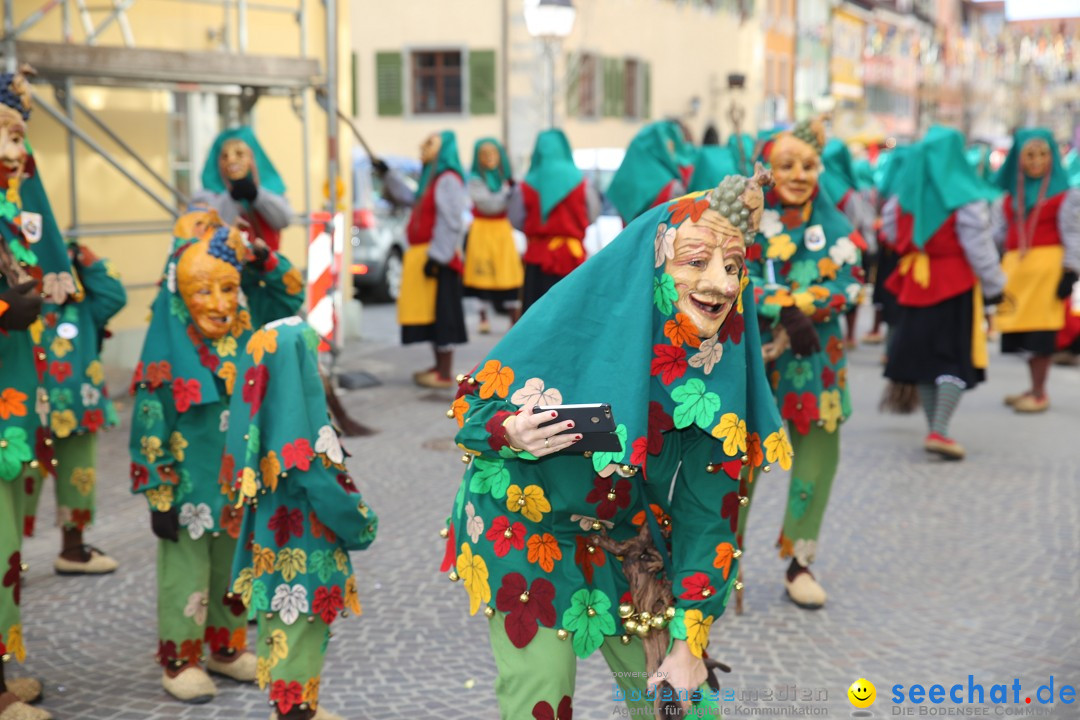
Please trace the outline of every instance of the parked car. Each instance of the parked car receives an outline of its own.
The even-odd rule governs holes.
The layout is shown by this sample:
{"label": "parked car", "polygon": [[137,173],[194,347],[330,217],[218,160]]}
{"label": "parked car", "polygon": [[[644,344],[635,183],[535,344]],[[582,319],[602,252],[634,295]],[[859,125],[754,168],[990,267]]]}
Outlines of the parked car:
{"label": "parked car", "polygon": [[[389,302],[396,301],[400,289],[403,255],[407,244],[405,230],[410,212],[410,207],[397,205],[384,197],[382,180],[373,170],[370,158],[361,151],[353,155],[353,219],[351,231],[352,260],[350,267],[356,294],[366,300]],[[384,155],[383,159],[389,167],[402,173],[414,184],[418,181],[422,165],[415,158]]]}

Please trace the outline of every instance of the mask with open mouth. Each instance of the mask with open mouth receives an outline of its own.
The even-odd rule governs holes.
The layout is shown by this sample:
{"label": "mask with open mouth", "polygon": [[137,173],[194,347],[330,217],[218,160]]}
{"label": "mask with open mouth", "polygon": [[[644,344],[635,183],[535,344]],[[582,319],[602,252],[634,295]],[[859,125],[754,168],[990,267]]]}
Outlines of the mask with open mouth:
{"label": "mask with open mouth", "polygon": [[[177,284],[179,293],[190,313],[195,326],[202,335],[212,340],[220,339],[229,333],[238,311],[240,291],[240,272],[234,264],[219,258],[212,247],[217,237],[217,232],[213,239],[205,238],[185,249],[177,264]],[[233,252],[231,248],[221,242],[227,251]]]}

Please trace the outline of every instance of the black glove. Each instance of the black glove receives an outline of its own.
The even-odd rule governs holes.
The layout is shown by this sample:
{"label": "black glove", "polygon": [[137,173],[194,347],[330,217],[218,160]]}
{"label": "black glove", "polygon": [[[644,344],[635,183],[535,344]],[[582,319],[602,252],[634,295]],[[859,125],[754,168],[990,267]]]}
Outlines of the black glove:
{"label": "black glove", "polygon": [[229,193],[232,198],[237,201],[244,201],[253,202],[257,196],[258,188],[253,177],[250,173],[239,180],[232,181]]}
{"label": "black glove", "polygon": [[23,282],[0,293],[0,301],[7,305],[6,309],[0,312],[0,330],[25,330],[39,317],[42,306],[42,299],[36,288],[37,284],[35,280],[31,279]]}
{"label": "black glove", "polygon": [[389,167],[386,162],[381,159],[377,158],[372,158],[372,167],[375,172],[381,177],[385,175],[389,171]]}
{"label": "black glove", "polygon": [[791,350],[797,356],[808,356],[821,350],[821,345],[819,337],[809,316],[805,315],[798,307],[788,306],[781,309],[779,319],[781,324],[787,332],[789,337]]}
{"label": "black glove", "polygon": [[423,272],[426,277],[433,278],[437,278],[442,265],[436,261],[430,258],[428,258],[423,269]]}
{"label": "black glove", "polygon": [[1069,269],[1065,269],[1062,277],[1057,289],[1057,297],[1060,299],[1068,298],[1072,293],[1074,284],[1080,279],[1077,272]]}
{"label": "black glove", "polygon": [[1004,293],[998,293],[991,296],[984,296],[983,300],[985,306],[995,306],[1001,304],[1004,300]]}
{"label": "black glove", "polygon": [[250,265],[260,272],[264,270],[266,263],[270,256],[271,252],[267,245],[261,241],[253,242],[251,247],[254,258],[250,261]]}
{"label": "black glove", "polygon": [[166,511],[151,511],[151,527],[154,535],[163,540],[178,542],[179,530],[179,520],[177,508],[173,507]]}
{"label": "black glove", "polygon": [[508,185],[511,189],[515,188],[517,181],[512,177],[507,177],[506,181]]}

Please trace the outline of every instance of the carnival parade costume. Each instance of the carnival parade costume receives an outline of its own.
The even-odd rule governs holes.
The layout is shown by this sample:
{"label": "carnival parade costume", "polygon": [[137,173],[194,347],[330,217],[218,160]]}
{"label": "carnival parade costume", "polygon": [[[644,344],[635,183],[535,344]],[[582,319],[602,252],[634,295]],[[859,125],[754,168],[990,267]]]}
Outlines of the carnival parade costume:
{"label": "carnival parade costume", "polygon": [[345,465],[346,455],[329,417],[318,367],[318,336],[312,328],[295,316],[277,320],[255,331],[238,361],[237,377],[255,381],[231,397],[224,461],[237,502],[245,507],[232,567],[231,591],[259,621],[257,676],[260,687],[267,688],[278,718],[340,719],[319,707],[320,678],[332,623],[339,617],[361,612],[348,551],[365,549],[375,538],[378,517],[364,502]]}
{"label": "carnival parade costume", "polygon": [[405,234],[409,245],[404,255],[402,282],[397,308],[403,344],[426,342],[432,344],[435,356],[435,367],[415,374],[413,379],[423,387],[452,388],[451,372],[454,346],[468,341],[463,310],[462,265],[461,248],[464,235],[464,216],[468,199],[455,136],[451,130],[428,136],[421,148],[423,170],[415,194],[410,192],[396,171],[388,171],[385,178],[395,194],[404,198],[412,196],[412,210]]}
{"label": "carnival parade costume", "polygon": [[[995,178],[997,186],[1005,191],[1004,201],[995,210],[992,226],[995,241],[1004,251],[1002,267],[1007,279],[1004,291],[1004,302],[997,308],[996,325],[1001,334],[1002,351],[1006,353],[1027,353],[1032,381],[1032,388],[1005,401],[1020,413],[1042,412],[1050,407],[1045,384],[1059,335],[1065,325],[1070,302],[1080,267],[1080,188],[1070,188],[1052,133],[1044,129],[1023,129],[1015,132],[1013,146]],[[1034,154],[1040,176],[1029,172],[1037,166],[1027,164],[1024,155]]]}
{"label": "carnival parade costume", "polygon": [[281,231],[291,223],[292,210],[285,196],[286,188],[284,182],[258,141],[252,127],[242,126],[222,131],[215,140],[208,154],[201,177],[202,190],[194,194],[191,202],[211,206],[226,224],[233,225],[240,219],[248,224],[250,233],[261,239],[275,252],[279,250]]}
{"label": "carnival parade costume", "polygon": [[7,678],[3,667],[12,660],[24,663],[27,653],[23,640],[20,608],[22,563],[21,550],[27,482],[42,472],[54,473],[53,442],[49,428],[50,410],[46,379],[46,321],[38,315],[56,310],[76,289],[66,248],[51,209],[33,153],[26,138],[26,123],[31,110],[28,82],[22,73],[0,75],[0,147],[5,191],[0,196],[0,322],[0,563],[4,573],[0,581],[0,719],[43,720],[53,717],[48,712],[25,704],[41,696],[41,683],[31,678]]}
{"label": "carnival parade costume", "polygon": [[891,382],[886,401],[902,410],[909,386],[915,386],[929,424],[929,433],[924,442],[925,450],[953,460],[963,458],[965,449],[948,435],[949,423],[963,392],[983,381],[988,362],[983,309],[984,299],[999,302],[1005,281],[989,231],[989,203],[998,193],[976,177],[964,157],[964,140],[958,131],[934,125],[923,140],[909,149],[904,157],[903,174],[896,179],[896,197],[883,208],[886,228],[895,233],[894,242],[899,258],[898,266],[887,281],[888,290],[896,296],[899,307],[896,327],[890,342],[885,375]]}
{"label": "carnival parade costume", "polygon": [[[769,463],[789,463],[790,446],[766,384],[752,291],[742,263],[744,238],[753,237],[760,211],[761,191],[748,179],[732,175],[711,192],[693,194],[652,209],[630,224],[611,244],[543,296],[463,383],[450,412],[461,428],[456,438],[469,464],[452,509],[443,568],[464,585],[471,614],[484,609],[499,676],[496,687],[502,718],[570,716],[577,660],[601,650],[631,708],[646,709],[643,646],[650,633],[665,629],[700,659],[708,641],[710,627],[723,612],[736,581],[740,551],[734,532],[741,503],[739,473]],[[563,453],[540,458],[510,446],[505,423],[527,407],[566,403],[610,402],[620,450],[586,455]],[[648,531],[664,557],[674,603],[653,613],[634,605],[619,558],[602,545],[626,541]],[[709,263],[724,279],[718,283],[686,279]]]}
{"label": "carnival parade costume", "polygon": [[624,158],[607,189],[606,194],[626,224],[651,208],[683,195],[693,174],[690,151],[684,145],[681,133],[671,121],[662,121],[646,125],[636,134],[627,148]]}
{"label": "carnival parade costume", "polygon": [[[117,562],[99,550],[83,543],[83,531],[94,522],[97,476],[96,467],[99,430],[117,425],[118,419],[106,387],[100,351],[108,321],[126,305],[126,292],[119,276],[108,261],[98,259],[87,247],[72,243],[68,246],[72,259],[76,289],[63,304],[45,310],[45,350],[48,369],[45,378],[50,404],[49,424],[54,438],[57,520],[63,531],[62,553],[54,562],[55,571],[64,574],[100,574],[115,571]],[[33,536],[37,510],[46,474],[40,472],[27,480],[34,486],[25,508],[24,533]]]}
{"label": "carnival parade costume", "polygon": [[[255,680],[255,658],[246,651],[246,612],[240,599],[232,597],[230,571],[242,519],[231,485],[232,474],[222,463],[230,395],[235,391],[249,396],[260,389],[254,372],[242,377],[238,371],[239,356],[251,343],[254,329],[262,322],[296,314],[303,300],[303,280],[284,258],[271,251],[248,251],[237,230],[218,225],[216,217],[201,208],[178,220],[176,238],[154,303],[147,336],[133,382],[135,395],[131,431],[132,491],[147,498],[157,538],[159,661],[164,668],[163,685],[174,697],[191,703],[210,700],[217,691],[198,663],[209,649],[208,670],[248,682]],[[195,235],[187,235],[193,216],[201,220]]]}
{"label": "carnival parade costume", "polygon": [[596,218],[600,209],[599,197],[574,163],[571,149],[564,133],[558,129],[548,129],[538,135],[532,155],[529,171],[515,190],[509,210],[511,222],[526,235],[528,245],[523,259],[525,266],[522,312],[526,311],[557,283],[585,261],[584,239],[588,225]]}
{"label": "carnival parade costume", "polygon": [[[819,534],[838,467],[841,425],[852,413],[847,377],[847,361],[839,318],[854,304],[861,290],[861,256],[854,229],[820,185],[806,178],[807,198],[795,205],[781,197],[779,155],[792,147],[801,155],[795,164],[820,162],[824,131],[814,122],[805,122],[772,138],[763,153],[773,166],[776,185],[766,196],[765,210],[749,269],[762,317],[772,326],[763,333],[763,342],[772,343],[779,328],[791,339],[791,346],[767,365],[776,403],[788,425],[794,451],[785,517],[778,542],[780,558],[792,558],[784,585],[790,598],[803,608],[818,608],[825,603],[827,594],[808,569],[816,557]],[[750,508],[743,511],[743,535]]]}
{"label": "carnival parade costume", "polygon": [[507,216],[507,211],[514,184],[509,162],[504,147],[494,138],[486,137],[475,143],[471,172],[467,187],[473,206],[473,220],[467,238],[463,273],[464,295],[476,297],[482,303],[481,320],[481,333],[490,331],[487,319],[487,307],[498,304],[509,308],[512,322],[519,314],[520,294],[524,279],[522,261],[515,245],[512,226]]}

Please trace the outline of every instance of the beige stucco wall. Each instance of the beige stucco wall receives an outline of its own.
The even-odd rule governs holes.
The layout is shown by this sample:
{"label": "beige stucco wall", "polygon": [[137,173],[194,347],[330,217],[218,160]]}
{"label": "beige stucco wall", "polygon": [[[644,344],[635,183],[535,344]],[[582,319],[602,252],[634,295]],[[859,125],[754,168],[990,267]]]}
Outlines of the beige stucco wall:
{"label": "beige stucco wall", "polygon": [[[415,155],[420,139],[432,132],[450,128],[457,133],[464,163],[469,161],[474,140],[487,135],[503,136],[503,114],[509,110],[510,142],[518,173],[522,171],[536,133],[546,124],[544,65],[541,43],[528,36],[523,17],[521,0],[411,0],[407,3],[386,3],[381,0],[351,0],[354,27],[363,28],[351,37],[359,62],[359,106],[358,124],[376,153]],[[574,30],[558,51],[556,63],[556,123],[565,129],[573,147],[625,147],[644,120],[604,119],[565,119],[566,53],[579,50],[609,57],[633,57],[651,63],[652,119],[687,113],[691,98],[697,95],[702,105],[696,116],[685,119],[699,138],[709,118],[710,82],[722,89],[717,112],[726,118],[726,80],[728,72],[747,72],[749,89],[742,98],[750,122],[761,97],[759,69],[761,65],[760,26],[756,17],[742,23],[732,14],[664,0],[579,0]],[[470,48],[497,51],[497,114],[486,116],[421,116],[381,117],[376,114],[375,52],[404,51],[413,48],[437,49]],[[508,53],[504,63],[502,43],[503,2],[508,13]],[[509,66],[509,108],[501,93],[501,72]],[[729,130],[725,119],[721,127],[725,133]]]}
{"label": "beige stucco wall", "polygon": [[[169,93],[159,90],[77,87],[77,97],[118,134],[160,175],[169,178],[168,112],[170,105]],[[124,355],[127,362],[145,324],[154,289],[145,286],[157,280],[170,239],[169,232],[141,235],[94,236],[81,240],[100,255],[112,259],[130,288],[128,306],[110,326],[119,333],[111,352]],[[162,226],[171,226],[170,216],[91,149],[77,141],[78,224],[155,221]],[[214,51],[221,48],[224,10],[204,4],[157,0],[135,3],[127,15],[137,47],[176,50]],[[286,182],[290,202],[297,213],[304,211],[303,183],[302,124],[286,97],[264,97],[256,104],[253,119],[257,135]],[[30,119],[29,133],[60,228],[71,226],[66,130],[39,108]],[[248,53],[255,54],[299,55],[300,29],[291,14],[248,11]],[[311,95],[311,141],[312,205],[321,205],[326,168],[326,116]],[[159,194],[169,200],[172,196],[80,114],[78,124]],[[307,2],[309,55],[325,66],[324,16],[321,2]],[[56,9],[23,38],[56,43],[62,40],[60,12]],[[287,230],[282,241],[286,254],[298,265],[303,266],[307,231],[299,225]],[[340,71],[348,74],[349,22],[339,24]],[[115,22],[100,38],[97,45],[120,46],[124,41]],[[17,23],[41,4],[35,0],[15,0]],[[78,16],[72,13],[73,42],[84,42],[85,34]],[[56,108],[56,103],[49,85],[36,85],[36,92]],[[262,0],[266,4],[297,8],[299,0]],[[339,159],[345,164],[351,140],[346,134]],[[202,157],[194,161],[194,174],[201,173]],[[94,13],[94,22],[101,23],[104,13]],[[340,2],[347,18],[348,6]]]}

